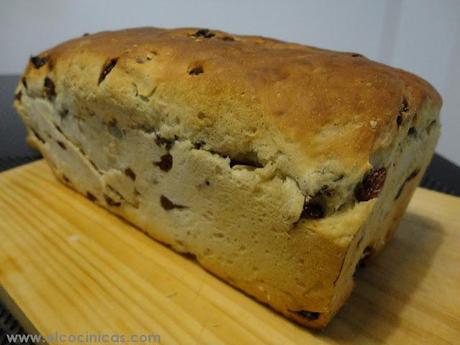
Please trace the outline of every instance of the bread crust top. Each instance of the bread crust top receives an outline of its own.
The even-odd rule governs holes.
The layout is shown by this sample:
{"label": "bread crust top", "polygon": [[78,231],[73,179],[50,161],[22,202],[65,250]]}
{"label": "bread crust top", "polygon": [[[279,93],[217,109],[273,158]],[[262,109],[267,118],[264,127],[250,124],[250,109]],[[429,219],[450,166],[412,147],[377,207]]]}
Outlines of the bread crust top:
{"label": "bread crust top", "polygon": [[303,189],[311,189],[305,181],[315,172],[325,168],[337,175],[356,172],[356,180],[372,167],[372,155],[390,145],[398,135],[402,122],[417,122],[417,111],[437,113],[441,105],[441,97],[430,84],[413,74],[372,61],[359,54],[326,50],[257,36],[239,36],[215,30],[191,28],[171,29],[137,28],[89,35],[68,41],[40,54],[39,58],[46,60],[44,64],[30,62],[23,77],[30,83],[29,92],[44,95],[44,78],[52,79],[57,102],[61,108],[73,101],[82,109],[107,118],[115,117],[118,122],[126,125],[159,128],[163,135],[173,137],[184,137],[195,143],[204,143],[208,149],[222,154],[246,159],[250,156],[265,164],[273,164],[287,175],[294,175]]}

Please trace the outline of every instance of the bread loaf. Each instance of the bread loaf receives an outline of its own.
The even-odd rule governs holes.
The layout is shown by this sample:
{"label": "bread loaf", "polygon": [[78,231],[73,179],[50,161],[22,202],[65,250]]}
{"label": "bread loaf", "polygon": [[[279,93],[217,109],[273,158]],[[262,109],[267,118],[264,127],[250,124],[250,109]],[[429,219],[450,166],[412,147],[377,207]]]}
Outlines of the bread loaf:
{"label": "bread loaf", "polygon": [[139,28],[87,35],[64,43],[31,58],[16,91],[15,106],[27,126],[29,142],[39,149],[59,179],[95,203],[124,218],[154,238],[181,252],[193,254],[204,268],[302,325],[323,328],[351,293],[355,268],[360,260],[378,252],[395,231],[408,203],[432,156],[439,134],[440,96],[427,82],[409,73],[374,62],[359,54],[330,51],[261,37],[236,35],[204,29],[173,29]]}

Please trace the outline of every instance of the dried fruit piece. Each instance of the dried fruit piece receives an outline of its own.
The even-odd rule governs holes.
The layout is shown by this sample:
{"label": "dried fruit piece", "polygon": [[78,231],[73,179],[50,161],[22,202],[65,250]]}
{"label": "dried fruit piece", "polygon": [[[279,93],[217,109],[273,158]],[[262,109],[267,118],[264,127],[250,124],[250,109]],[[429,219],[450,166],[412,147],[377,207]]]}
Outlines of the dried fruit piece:
{"label": "dried fruit piece", "polygon": [[191,75],[198,75],[204,73],[204,70],[202,66],[200,65],[198,66],[196,66],[189,69],[188,74]]}
{"label": "dried fruit piece", "polygon": [[97,200],[96,196],[94,196],[91,192],[87,191],[86,193],[86,197],[91,201],[95,201]]}
{"label": "dried fruit piece", "polygon": [[411,136],[416,136],[417,134],[416,128],[414,127],[410,127],[408,131],[408,135]]}
{"label": "dried fruit piece", "polygon": [[48,100],[52,100],[56,95],[55,86],[54,82],[48,77],[45,77],[44,82],[44,92]]}
{"label": "dried fruit piece", "polygon": [[196,37],[211,38],[215,36],[214,32],[213,34],[209,29],[200,29],[191,36]]}
{"label": "dried fruit piece", "polygon": [[311,321],[317,320],[320,316],[321,314],[318,312],[316,312],[303,310],[301,311],[296,311],[296,313],[302,317],[307,319]]}
{"label": "dried fruit piece", "polygon": [[117,207],[121,206],[121,202],[118,202],[114,200],[109,196],[105,194],[104,193],[104,198],[106,202],[109,206],[116,207]]}
{"label": "dried fruit piece", "polygon": [[49,58],[48,56],[42,56],[44,57],[36,56],[32,56],[30,59],[30,61],[35,68],[38,69],[45,65],[48,62]]}
{"label": "dried fruit piece", "polygon": [[136,180],[136,175],[132,169],[130,168],[126,168],[124,172],[126,176],[127,176],[134,181]]}
{"label": "dried fruit piece", "polygon": [[166,154],[162,155],[159,162],[155,162],[154,164],[158,166],[161,170],[166,171],[172,170],[171,169],[173,165],[173,158],[171,154],[169,153]]}
{"label": "dried fruit piece", "polygon": [[98,81],[98,85],[101,83],[112,70],[115,66],[118,60],[118,58],[112,58],[105,63],[103,67],[100,75]]}
{"label": "dried fruit piece", "polygon": [[305,203],[301,214],[301,218],[310,219],[319,219],[324,217],[325,215],[325,211],[323,205],[316,201],[312,200],[310,201]]}
{"label": "dried fruit piece", "polygon": [[372,199],[378,196],[382,189],[386,178],[386,168],[379,168],[381,169],[372,170],[365,175],[361,183],[359,183],[355,189],[355,198],[359,201],[367,201]]}
{"label": "dried fruit piece", "polygon": [[335,194],[335,190],[330,188],[328,185],[323,185],[316,194],[311,197],[305,201],[301,215],[301,218],[308,219],[317,219],[324,218],[327,213],[327,198],[331,197]]}
{"label": "dried fruit piece", "polygon": [[174,203],[169,199],[163,195],[161,195],[160,200],[161,206],[167,211],[174,209],[181,209],[185,208],[185,206],[176,204]]}

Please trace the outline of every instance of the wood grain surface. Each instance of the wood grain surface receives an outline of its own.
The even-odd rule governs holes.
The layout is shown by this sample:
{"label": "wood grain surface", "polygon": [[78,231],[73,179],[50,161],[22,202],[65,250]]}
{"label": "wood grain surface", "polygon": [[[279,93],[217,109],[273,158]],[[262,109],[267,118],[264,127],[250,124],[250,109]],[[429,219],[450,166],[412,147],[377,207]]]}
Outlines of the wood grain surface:
{"label": "wood grain surface", "polygon": [[176,253],[57,182],[44,162],[40,161],[0,174],[0,283],[3,291],[0,298],[39,332],[44,335],[114,334],[127,336],[160,335],[162,344],[402,344],[460,344],[460,199],[419,188],[395,237],[378,257],[357,275],[355,289],[350,299],[325,331],[317,333],[298,326],[226,284],[201,268],[190,258]]}

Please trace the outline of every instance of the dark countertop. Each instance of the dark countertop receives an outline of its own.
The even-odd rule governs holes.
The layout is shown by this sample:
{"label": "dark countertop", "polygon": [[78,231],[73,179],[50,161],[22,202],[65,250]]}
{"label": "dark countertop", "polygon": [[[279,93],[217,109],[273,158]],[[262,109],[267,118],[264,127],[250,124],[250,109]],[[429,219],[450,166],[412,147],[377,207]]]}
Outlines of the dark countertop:
{"label": "dark countertop", "polygon": [[2,171],[30,161],[39,158],[40,154],[36,151],[28,147],[25,141],[26,132],[24,126],[12,106],[15,88],[19,78],[18,76],[0,76],[0,171]]}
{"label": "dark countertop", "polygon": [[[25,141],[26,132],[24,127],[18,116],[12,106],[15,88],[20,76],[16,75],[9,76],[0,76],[0,172],[14,167],[41,158],[40,154],[36,151],[28,147]],[[460,196],[460,168],[436,153],[421,183],[423,187],[454,195]],[[10,334],[25,333],[19,324],[5,308],[0,303],[0,345],[7,344],[6,337],[6,333]]]}

